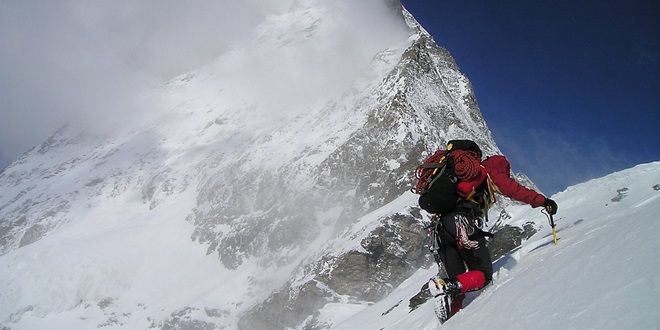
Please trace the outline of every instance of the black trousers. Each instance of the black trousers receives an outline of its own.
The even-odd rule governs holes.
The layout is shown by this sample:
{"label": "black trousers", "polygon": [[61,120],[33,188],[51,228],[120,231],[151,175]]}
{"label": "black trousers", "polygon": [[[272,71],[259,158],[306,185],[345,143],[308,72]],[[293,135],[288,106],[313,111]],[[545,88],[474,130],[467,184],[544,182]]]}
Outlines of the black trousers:
{"label": "black trousers", "polygon": [[450,279],[469,270],[478,270],[484,273],[486,284],[491,283],[493,272],[493,266],[489,251],[484,234],[479,229],[475,228],[474,233],[467,238],[478,242],[479,246],[475,249],[459,248],[456,237],[457,233],[456,222],[456,218],[460,216],[465,216],[472,224],[474,217],[470,212],[462,213],[452,213],[442,217],[440,221],[441,228],[437,228],[441,242],[440,243],[440,256]]}

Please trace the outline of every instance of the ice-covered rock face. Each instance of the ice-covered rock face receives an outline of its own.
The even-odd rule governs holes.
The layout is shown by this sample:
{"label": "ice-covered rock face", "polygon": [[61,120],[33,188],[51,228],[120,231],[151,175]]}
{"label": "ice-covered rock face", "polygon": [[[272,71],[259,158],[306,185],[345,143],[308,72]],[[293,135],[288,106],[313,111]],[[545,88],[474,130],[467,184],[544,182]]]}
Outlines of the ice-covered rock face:
{"label": "ice-covered rock face", "polygon": [[[323,231],[339,231],[359,217],[393,200],[411,187],[411,172],[428,150],[442,145],[450,138],[471,138],[481,142],[487,152],[497,150],[478,110],[468,81],[459,71],[450,55],[435,45],[428,35],[420,31],[406,40],[400,40],[399,48],[387,48],[375,54],[363,76],[340,95],[317,107],[298,114],[283,126],[270,125],[265,133],[254,130],[255,134],[236,156],[225,155],[216,161],[224,163],[220,168],[204,171],[213,174],[202,181],[197,206],[189,219],[197,226],[193,238],[209,245],[209,252],[217,251],[226,267],[237,268],[246,258],[257,257],[269,262],[288,263]],[[220,122],[225,125],[234,120],[224,117]],[[289,257],[284,251],[294,251],[294,257]]]}
{"label": "ice-covered rock face", "polygon": [[[381,100],[369,100],[407,45],[410,33],[401,15],[393,12],[391,1],[356,4],[344,0],[330,5],[318,0],[291,1],[287,7],[279,6],[253,31],[251,37],[237,42],[213,63],[175,79],[145,97],[159,111],[153,118],[129,132],[100,139],[80,137],[75,128],[65,128],[3,171],[0,183],[9,188],[3,196],[2,253],[18,248],[23,235],[29,230],[24,243],[32,242],[71,219],[63,212],[89,197],[115,197],[138,191],[143,202],[151,209],[195,185],[198,195],[196,208],[190,212],[189,220],[200,227],[192,236],[204,243],[219,244],[223,235],[211,235],[205,228],[214,228],[216,234],[227,231],[223,226],[247,213],[257,224],[260,218],[269,223],[279,218],[304,226],[309,222],[311,231],[297,236],[317,236],[316,213],[336,209],[337,198],[322,196],[329,194],[317,182],[328,190],[335,186],[333,174],[319,166],[366,121],[367,112]],[[242,246],[248,255],[260,254],[261,247],[250,248]],[[225,264],[232,267],[243,258],[238,257],[233,261],[223,257]],[[325,198],[332,200],[318,205],[318,201]],[[317,196],[309,200],[305,195]]]}
{"label": "ice-covered rock face", "polygon": [[[65,303],[49,306],[38,301],[17,301],[20,294],[5,298],[18,308],[2,312],[16,320],[32,310],[41,316],[111,301],[102,308],[130,315],[131,306],[121,296],[132,288],[128,283],[145,283],[148,292],[162,291],[161,282],[139,282],[142,274],[124,266],[134,263],[156,272],[180,268],[176,257],[158,256],[159,247],[171,254],[201,250],[210,255],[214,267],[218,279],[203,305],[193,306],[175,300],[137,301],[142,310],[168,311],[168,317],[148,315],[164,327],[184,316],[207,313],[199,323],[236,327],[240,313],[246,313],[240,324],[246,328],[267,324],[296,327],[326,303],[338,299],[378,300],[430,258],[419,253],[427,216],[415,208],[415,200],[405,193],[413,184],[413,170],[430,153],[452,139],[474,139],[487,155],[499,152],[480,113],[469,80],[462,75],[450,54],[433,40],[396,1],[373,2],[301,0],[267,17],[248,39],[236,43],[213,63],[178,77],[144,97],[160,111],[149,120],[122,133],[100,137],[67,126],[0,172],[0,255],[28,247],[33,254],[61,258],[66,249],[45,250],[53,242],[74,240],[94,251],[114,251],[122,257],[105,252],[94,258],[76,256],[88,249],[72,251],[69,259],[81,261],[75,268],[88,289],[56,295]],[[43,278],[67,278],[64,267],[58,277],[35,273],[33,281]],[[296,313],[285,317],[278,311],[284,304]],[[35,269],[49,258],[33,259]],[[173,250],[170,241],[187,247]],[[182,283],[166,276],[163,283]],[[152,237],[166,229],[166,237]],[[132,235],[118,235],[124,229]],[[49,235],[52,240],[38,244]]]}
{"label": "ice-covered rock face", "polygon": [[[276,294],[243,316],[240,328],[259,328],[269,324],[284,328],[297,326],[303,323],[309,328],[324,328],[324,324],[317,324],[313,313],[328,302],[350,299],[357,301],[377,301],[422,265],[429,265],[430,257],[424,253],[422,243],[426,233],[423,228],[425,219],[419,209],[402,207],[395,213],[371,218],[371,230],[354,224],[355,219],[387,204],[403,194],[412,184],[411,171],[429,151],[442,147],[451,138],[470,138],[479,142],[487,155],[496,153],[497,149],[481,116],[468,81],[460,72],[449,53],[436,45],[422,30],[401,56],[400,60],[384,81],[378,95],[379,104],[368,111],[367,121],[325,161],[323,170],[329,171],[334,187],[322,180],[319,186],[332,191],[346,187],[339,195],[347,197],[342,205],[343,209],[338,224],[353,224],[343,235],[359,238],[350,249],[344,250],[331,248],[319,254]],[[409,205],[414,205],[414,198],[409,200]]]}

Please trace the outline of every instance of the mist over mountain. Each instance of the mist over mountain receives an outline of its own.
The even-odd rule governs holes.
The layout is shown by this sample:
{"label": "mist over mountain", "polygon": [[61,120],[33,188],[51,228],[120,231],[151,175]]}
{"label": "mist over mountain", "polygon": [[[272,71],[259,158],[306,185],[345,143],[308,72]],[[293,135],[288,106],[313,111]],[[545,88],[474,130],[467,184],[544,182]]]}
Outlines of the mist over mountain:
{"label": "mist over mountain", "polygon": [[[397,1],[370,2],[301,0],[263,7],[218,56],[138,95],[132,106],[144,105],[135,116],[116,116],[101,134],[93,126],[69,123],[0,172],[0,325],[10,329],[89,328],[128,329],[327,329],[339,325],[338,318],[390,297],[394,289],[422,270],[431,271],[433,264],[422,244],[429,215],[419,209],[409,189],[413,184],[415,167],[435,149],[443,147],[448,140],[466,138],[477,141],[486,155],[500,153],[481,114],[469,80],[460,71],[450,53],[438,46]],[[504,199],[490,213],[489,229],[502,234],[491,243],[498,256],[505,255],[544,227],[538,218],[515,217],[522,206]],[[230,3],[212,9],[230,11],[244,5]],[[522,173],[518,180],[534,187]]]}

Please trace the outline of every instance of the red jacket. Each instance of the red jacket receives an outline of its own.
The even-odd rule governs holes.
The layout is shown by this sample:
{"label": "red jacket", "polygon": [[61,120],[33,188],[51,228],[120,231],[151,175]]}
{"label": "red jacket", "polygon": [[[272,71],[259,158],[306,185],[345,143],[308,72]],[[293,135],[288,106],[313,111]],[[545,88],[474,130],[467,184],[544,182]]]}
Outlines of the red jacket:
{"label": "red jacket", "polygon": [[499,155],[495,155],[488,158],[481,163],[486,169],[491,179],[499,192],[515,200],[526,203],[534,207],[538,207],[543,205],[546,197],[533,190],[526,188],[510,177],[510,165],[507,159],[503,156]]}

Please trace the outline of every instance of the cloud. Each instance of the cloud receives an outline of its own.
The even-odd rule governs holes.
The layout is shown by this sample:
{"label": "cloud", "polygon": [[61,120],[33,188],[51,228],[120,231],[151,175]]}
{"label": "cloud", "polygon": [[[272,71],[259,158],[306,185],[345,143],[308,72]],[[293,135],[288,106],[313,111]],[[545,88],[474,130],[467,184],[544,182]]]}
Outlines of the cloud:
{"label": "cloud", "polygon": [[[262,92],[268,104],[280,104],[287,100],[300,100],[303,107],[314,100],[304,100],[321,91],[335,90],[354,78],[355,71],[369,61],[383,41],[402,31],[403,21],[392,16],[392,0],[375,1],[263,0],[184,1],[170,0],[110,1],[63,0],[59,1],[0,1],[0,106],[0,137],[2,144],[0,167],[46,138],[66,122],[78,123],[92,130],[105,131],[149,115],[149,106],[138,101],[145,92],[169,79],[209,63],[220,56],[234,57],[234,78],[255,93]],[[297,22],[312,30],[316,25],[324,36],[281,47],[259,45],[259,40],[252,40],[252,46],[245,46],[257,27],[277,28],[277,22],[263,23],[268,19],[304,19],[304,16],[288,17],[290,13],[320,9],[326,12],[321,22]],[[291,22],[286,22],[277,33],[286,34]]]}
{"label": "cloud", "polygon": [[2,143],[2,157],[14,159],[23,152],[42,141],[67,121],[79,122],[101,131],[144,113],[146,106],[135,101],[147,90],[175,76],[208,63],[227,50],[232,43],[245,37],[267,14],[285,9],[292,1],[241,0],[199,1],[150,0],[121,2],[104,0],[90,2],[81,0],[37,1],[0,1],[0,120],[0,139]]}
{"label": "cloud", "polygon": [[258,114],[270,121],[275,119],[290,118],[315,106],[322,105],[346,90],[351,84],[364,75],[377,53],[387,48],[398,47],[406,40],[410,32],[404,22],[399,8],[398,14],[389,6],[387,1],[358,1],[340,0],[331,2],[315,0],[299,0],[285,13],[271,16],[258,26],[253,37],[238,44],[222,58],[215,73],[227,81],[225,89],[249,103],[258,101],[262,113]]}

